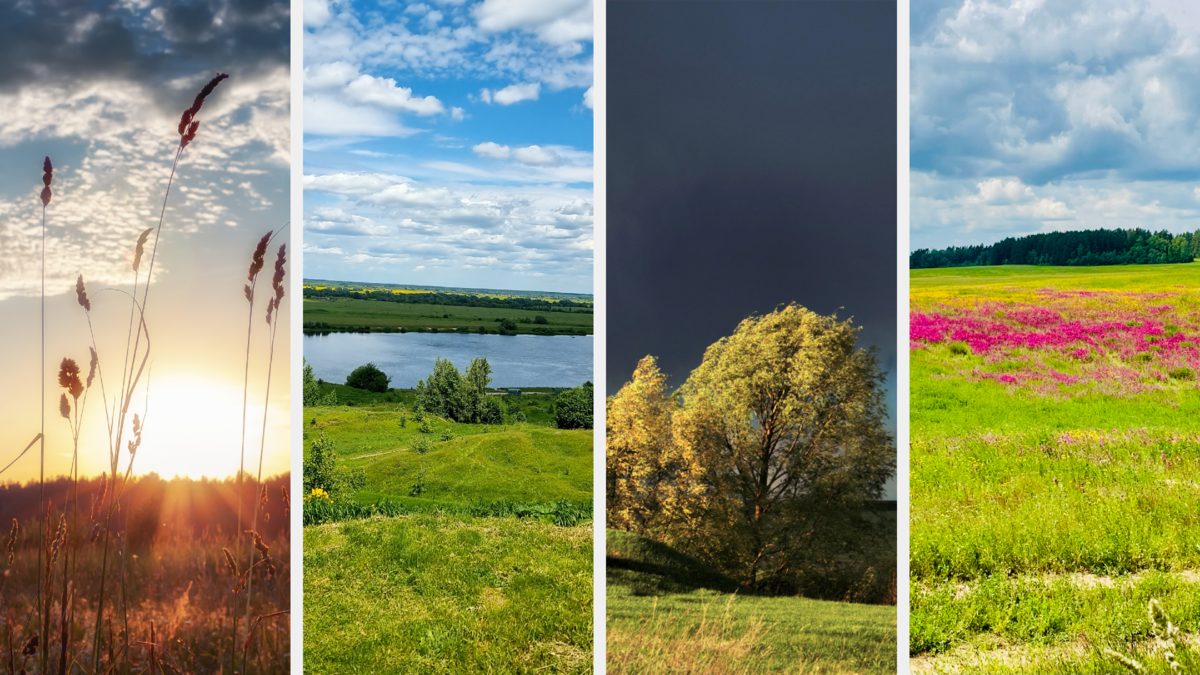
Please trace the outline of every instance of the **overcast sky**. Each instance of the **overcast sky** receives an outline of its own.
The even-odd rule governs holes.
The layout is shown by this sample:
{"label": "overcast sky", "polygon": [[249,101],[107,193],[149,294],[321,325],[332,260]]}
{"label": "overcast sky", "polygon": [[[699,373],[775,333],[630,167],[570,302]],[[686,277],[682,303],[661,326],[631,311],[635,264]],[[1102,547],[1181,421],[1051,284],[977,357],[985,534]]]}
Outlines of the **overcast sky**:
{"label": "overcast sky", "polygon": [[894,410],[894,375],[896,364],[896,5],[892,2],[611,2],[608,7],[608,329],[607,394],[612,394],[629,379],[639,358],[654,354],[674,387],[682,384],[710,344],[732,332],[743,318],[794,301],[819,313],[850,317],[863,328],[859,344],[878,346],[889,377],[889,406]]}
{"label": "overcast sky", "polygon": [[392,0],[305,0],[304,130],[305,134],[305,273],[309,278],[435,285],[591,293],[593,225],[592,0],[438,0],[399,2]]}
{"label": "overcast sky", "polygon": [[911,249],[994,242],[1004,237],[1072,229],[1139,227],[1176,232],[1200,229],[1200,86],[1200,10],[1192,0],[1068,0],[1015,2],[1010,0],[911,0]]}
{"label": "overcast sky", "polygon": [[[42,161],[49,154],[54,164],[53,199],[48,209],[46,242],[47,390],[46,445],[48,474],[66,473],[72,448],[67,425],[58,415],[57,365],[66,356],[88,366],[88,322],[73,293],[77,275],[83,274],[92,302],[92,318],[110,398],[117,386],[129,321],[129,300],[102,287],[131,288],[133,247],[141,230],[156,226],[178,139],[179,115],[218,70],[229,74],[201,109],[199,133],[182,157],[159,245],[147,316],[152,338],[150,415],[134,472],[226,476],[238,470],[247,304],[242,289],[254,244],[264,233],[288,221],[289,131],[289,3],[266,0],[201,0],[170,4],[135,1],[0,0],[0,189],[0,382],[0,468],[39,430],[39,321]],[[288,338],[283,334],[278,341],[265,469],[270,473],[288,469]],[[98,394],[90,402],[83,429],[82,474],[95,474],[108,462],[103,406]],[[263,317],[256,315],[252,389],[251,430],[261,427],[266,371]],[[2,476],[0,482],[37,476],[37,449]],[[143,388],[134,399],[138,412],[146,400]],[[256,456],[260,435],[251,433]]]}

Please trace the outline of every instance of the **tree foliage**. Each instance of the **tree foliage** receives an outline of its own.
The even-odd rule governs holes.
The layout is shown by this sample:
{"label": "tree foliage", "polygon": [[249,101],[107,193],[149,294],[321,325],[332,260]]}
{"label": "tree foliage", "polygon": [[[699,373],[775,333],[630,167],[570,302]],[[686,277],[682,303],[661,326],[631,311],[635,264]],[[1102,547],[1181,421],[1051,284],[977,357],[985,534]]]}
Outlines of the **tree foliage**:
{"label": "tree foliage", "polygon": [[675,398],[666,394],[665,380],[649,358],[640,363],[633,380],[608,402],[610,526],[641,528],[756,588],[796,587],[805,570],[833,565],[834,557],[860,545],[863,505],[880,497],[885,483],[895,473],[895,444],[886,428],[883,377],[874,351],[856,348],[858,328],[792,304],[765,316],[752,316],[741,323],[734,334],[712,345]]}
{"label": "tree foliage", "polygon": [[590,381],[581,386],[570,389],[559,394],[554,401],[554,417],[556,427],[562,429],[592,429],[594,424],[594,387]]}
{"label": "tree foliage", "polygon": [[365,471],[361,468],[351,469],[343,465],[338,467],[334,443],[323,433],[313,440],[308,454],[303,461],[303,482],[305,495],[311,494],[314,489],[324,490],[334,502],[347,501],[355,492],[365,487]]}
{"label": "tree foliage", "polygon": [[966,266],[1017,265],[1089,266],[1094,265],[1179,263],[1192,262],[1195,257],[1200,257],[1200,246],[1196,239],[1200,232],[1173,235],[1165,230],[1155,233],[1142,229],[1114,230],[1099,229],[1095,230],[1045,233],[1014,238],[1009,237],[991,245],[960,246],[937,250],[919,249],[910,253],[910,269]]}
{"label": "tree foliage", "polygon": [[346,385],[350,387],[378,393],[387,392],[389,388],[390,378],[373,363],[367,363],[355,369],[346,379]]}
{"label": "tree foliage", "polygon": [[485,424],[503,424],[503,412],[499,402],[486,395],[486,389],[491,380],[491,369],[486,357],[472,359],[465,374],[461,374],[448,359],[438,358],[428,379],[419,381],[417,387],[418,404],[424,411],[462,423]]}
{"label": "tree foliage", "polygon": [[303,406],[308,407],[317,405],[320,398],[320,388],[315,378],[313,369],[311,365],[307,364],[306,359],[303,359],[302,382],[302,394]]}

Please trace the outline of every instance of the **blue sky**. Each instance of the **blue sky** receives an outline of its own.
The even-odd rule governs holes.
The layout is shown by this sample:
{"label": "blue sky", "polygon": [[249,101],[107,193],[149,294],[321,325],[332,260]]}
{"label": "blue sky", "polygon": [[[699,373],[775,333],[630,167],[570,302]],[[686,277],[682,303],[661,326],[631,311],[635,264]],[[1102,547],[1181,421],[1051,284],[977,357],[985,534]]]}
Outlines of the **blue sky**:
{"label": "blue sky", "polygon": [[415,2],[347,0],[304,0],[305,277],[340,280],[592,293],[593,198],[592,193],[592,4],[590,0],[450,0]]}
{"label": "blue sky", "polygon": [[911,241],[911,249],[993,242],[1008,236],[1074,229],[1139,227],[1177,232],[1200,229],[1200,44],[1200,9],[1192,2],[1170,0],[913,0],[911,7]]}

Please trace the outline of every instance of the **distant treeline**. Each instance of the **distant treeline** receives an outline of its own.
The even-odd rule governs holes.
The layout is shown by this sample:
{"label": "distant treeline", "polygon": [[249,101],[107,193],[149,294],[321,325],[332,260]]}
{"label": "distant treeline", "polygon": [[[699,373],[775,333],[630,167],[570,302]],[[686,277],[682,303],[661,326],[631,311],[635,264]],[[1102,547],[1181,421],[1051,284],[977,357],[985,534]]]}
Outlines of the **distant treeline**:
{"label": "distant treeline", "polygon": [[[120,496],[120,508],[113,521],[113,531],[128,531],[128,541],[135,546],[151,545],[158,536],[185,536],[195,539],[233,537],[238,531],[238,510],[239,494],[236,477],[218,479],[202,478],[198,480],[178,477],[166,480],[154,473],[132,477]],[[55,519],[65,510],[74,518],[76,486],[66,477],[46,479],[44,492],[37,482],[0,484],[0,518],[6,537],[14,518],[24,529],[37,517],[41,498],[53,508]],[[242,511],[242,530],[250,530],[256,501],[260,502],[258,532],[269,541],[288,536],[288,520],[283,489],[290,486],[290,473],[262,479],[267,495],[257,492],[254,477],[249,475],[244,479],[240,496]],[[78,516],[81,523],[91,524],[105,514],[101,477],[80,478],[78,485]],[[112,489],[112,485],[105,485],[103,490]]]}
{"label": "distant treeline", "polygon": [[483,295],[429,292],[411,293],[395,293],[389,290],[362,290],[343,288],[325,288],[318,290],[306,286],[303,291],[305,298],[345,298],[414,304],[529,310],[552,312],[570,311],[589,314],[592,310],[592,303],[564,298],[553,302],[545,299],[526,297],[514,297],[500,298]]}
{"label": "distant treeline", "polygon": [[1105,265],[1187,263],[1200,256],[1200,231],[1173,235],[1165,230],[1154,233],[1140,228],[1124,230],[1103,229],[1036,234],[1016,238],[1010,237],[991,245],[952,247],[937,250],[919,249],[910,253],[910,269],[1002,265],[1088,266]]}

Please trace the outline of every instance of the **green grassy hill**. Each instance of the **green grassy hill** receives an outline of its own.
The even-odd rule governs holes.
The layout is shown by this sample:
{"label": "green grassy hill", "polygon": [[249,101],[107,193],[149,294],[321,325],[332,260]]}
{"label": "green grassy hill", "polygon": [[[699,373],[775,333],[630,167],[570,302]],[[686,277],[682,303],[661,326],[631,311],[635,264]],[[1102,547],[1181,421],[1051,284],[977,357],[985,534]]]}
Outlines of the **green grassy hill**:
{"label": "green grassy hill", "polygon": [[[365,465],[368,489],[360,493],[359,500],[395,495],[419,496],[442,502],[492,501],[505,500],[533,503],[545,503],[565,499],[572,501],[590,500],[592,493],[592,432],[588,430],[560,430],[525,424],[510,427],[506,430],[472,435],[437,443],[424,455],[405,448],[374,458]],[[412,488],[419,481],[424,485],[420,495],[412,495]]]}
{"label": "green grassy hill", "polygon": [[[472,504],[507,502],[540,505],[563,500],[590,505],[592,493],[592,430],[563,430],[533,422],[495,426],[459,424],[433,416],[413,414],[411,391],[373,395],[337,387],[339,399],[356,405],[304,408],[305,453],[322,433],[332,441],[340,464],[366,471],[366,487],[355,496],[359,504],[336,504],[329,508],[353,507],[361,513],[304,528],[305,673],[431,673],[435,674],[532,673],[584,674],[592,672],[593,579],[592,524],[575,519],[565,527],[551,514],[533,513],[533,517],[484,517],[471,512]],[[550,396],[523,396],[519,402],[530,420],[549,420]],[[403,515],[382,518],[371,504],[385,501]]]}

